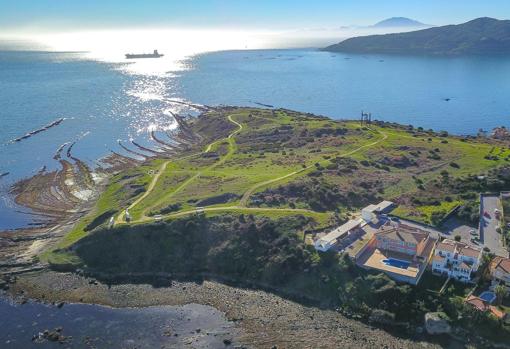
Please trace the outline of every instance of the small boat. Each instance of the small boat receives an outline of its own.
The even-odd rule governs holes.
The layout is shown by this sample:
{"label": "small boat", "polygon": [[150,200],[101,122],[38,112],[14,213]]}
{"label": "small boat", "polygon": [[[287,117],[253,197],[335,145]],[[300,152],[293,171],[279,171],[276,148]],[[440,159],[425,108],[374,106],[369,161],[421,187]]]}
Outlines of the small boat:
{"label": "small boat", "polygon": [[147,58],[159,58],[164,56],[164,54],[161,54],[157,51],[159,50],[154,50],[153,53],[141,54],[125,54],[126,59],[130,59]]}

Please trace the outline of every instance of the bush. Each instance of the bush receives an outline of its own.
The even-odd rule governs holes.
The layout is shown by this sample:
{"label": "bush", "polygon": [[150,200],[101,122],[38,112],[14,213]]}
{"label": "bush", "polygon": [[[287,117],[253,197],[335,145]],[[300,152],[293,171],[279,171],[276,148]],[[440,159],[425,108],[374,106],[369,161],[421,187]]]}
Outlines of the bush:
{"label": "bush", "polygon": [[437,225],[440,224],[444,217],[445,217],[446,213],[444,210],[440,210],[432,212],[431,217],[431,222],[433,225]]}
{"label": "bush", "polygon": [[161,214],[167,214],[173,212],[179,211],[181,209],[182,205],[179,203],[174,203],[176,204],[171,204],[161,209],[158,213]]}
{"label": "bush", "polygon": [[84,229],[84,231],[90,231],[98,227],[107,221],[110,217],[114,216],[117,212],[116,210],[109,210],[94,218]]}

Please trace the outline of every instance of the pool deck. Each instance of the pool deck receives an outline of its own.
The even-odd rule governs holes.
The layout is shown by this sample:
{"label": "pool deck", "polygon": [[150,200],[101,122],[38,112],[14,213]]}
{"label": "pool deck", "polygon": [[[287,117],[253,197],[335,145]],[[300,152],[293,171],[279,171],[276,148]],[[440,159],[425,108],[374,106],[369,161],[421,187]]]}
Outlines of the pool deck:
{"label": "pool deck", "polygon": [[[411,278],[416,278],[420,273],[420,265],[413,262],[411,256],[405,256],[388,251],[383,251],[379,249],[375,248],[373,252],[369,250],[364,253],[365,258],[361,257],[359,263],[362,267],[375,269]],[[410,266],[406,269],[386,265],[383,260],[390,258],[406,261],[410,263]]]}

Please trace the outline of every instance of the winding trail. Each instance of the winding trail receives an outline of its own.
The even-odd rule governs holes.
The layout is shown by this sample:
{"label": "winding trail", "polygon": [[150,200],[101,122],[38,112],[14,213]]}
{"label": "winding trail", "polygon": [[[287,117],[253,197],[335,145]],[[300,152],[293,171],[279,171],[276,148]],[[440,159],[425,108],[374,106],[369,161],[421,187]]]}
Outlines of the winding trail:
{"label": "winding trail", "polygon": [[[199,212],[231,211],[236,210],[247,212],[280,212],[291,213],[318,214],[314,211],[305,209],[277,208],[269,208],[247,207],[249,199],[254,192],[261,188],[312,169],[316,165],[310,165],[303,168],[273,179],[258,183],[249,188],[242,196],[238,205],[198,208],[159,216],[166,218],[171,218],[189,215]],[[146,216],[145,212],[161,204],[185,188],[204,173],[209,171],[225,163],[234,153],[236,149],[235,141],[234,137],[244,129],[244,126],[239,122],[233,119],[231,115],[226,116],[230,122],[238,126],[236,130],[229,134],[228,137],[217,140],[209,144],[203,152],[187,156],[176,160],[181,160],[190,157],[210,152],[213,146],[223,142],[228,141],[229,145],[227,154],[218,161],[213,164],[202,171],[200,171],[177,187],[176,189],[159,200],[153,205],[144,210],[140,219],[131,222],[138,223],[153,221],[155,218]],[[142,202],[145,198],[153,192],[160,177],[170,162],[175,160],[170,160],[163,163],[149,185],[146,192],[131,204],[128,208],[128,210],[132,209]],[[366,148],[372,147],[387,139],[389,135],[379,130],[377,132],[384,136],[378,140],[362,146],[338,156],[343,157],[349,156]],[[125,215],[123,211],[114,222],[117,224],[124,222]]]}
{"label": "winding trail", "polygon": [[235,143],[234,136],[243,130],[243,125],[233,119],[231,115],[228,115],[228,120],[238,126],[238,129],[229,134],[228,138],[224,138],[211,143],[203,153],[208,153],[211,149],[214,144],[223,142],[227,140],[229,144],[229,149],[226,155],[221,158],[221,159],[205,169],[196,173],[195,175],[188,179],[180,185],[173,191],[159,200],[153,205],[151,207],[147,207],[142,214],[142,218],[145,218],[145,212],[149,211],[150,209],[159,205],[181,191],[198,178],[203,174],[221,165],[227,161],[231,157],[235,151]]}
{"label": "winding trail", "polygon": [[[174,218],[188,215],[203,212],[240,211],[249,213],[252,212],[275,212],[290,213],[315,214],[320,214],[322,213],[311,210],[305,209],[277,208],[268,208],[248,207],[244,207],[236,205],[232,206],[226,206],[212,207],[198,208],[190,210],[182,211],[165,215],[161,217],[168,218]],[[154,220],[154,218],[145,216],[136,222],[137,223],[147,222]]]}
{"label": "winding trail", "polygon": [[[127,209],[131,210],[135,207],[153,192],[160,177],[164,172],[169,163],[176,160],[181,160],[204,153],[209,153],[214,145],[228,140],[229,144],[229,150],[227,154],[217,162],[210,166],[204,170],[197,173],[180,185],[173,191],[159,200],[153,205],[145,209],[140,220],[133,221],[134,223],[150,219],[144,213],[152,208],[160,204],[184,189],[186,187],[203,173],[213,169],[222,164],[229,158],[230,158],[235,151],[235,142],[233,137],[243,130],[243,125],[232,118],[232,116],[228,115],[228,120],[238,126],[238,129],[230,133],[228,137],[217,140],[208,145],[204,152],[191,155],[177,159],[167,161],[162,164],[157,173],[153,178],[144,194],[134,201]],[[125,219],[125,211],[122,211],[115,220],[115,224],[122,223]]]}
{"label": "winding trail", "polygon": [[[132,203],[128,208],[128,211],[132,209],[147,197],[152,192],[160,177],[165,170],[170,161],[166,161],[161,165],[156,174],[149,185],[146,192]],[[116,221],[115,219],[115,224],[121,223],[125,218],[125,212],[122,212],[122,213],[118,215]]]}
{"label": "winding trail", "polygon": [[[250,197],[256,190],[260,188],[274,183],[285,179],[301,173],[315,167],[315,165],[310,165],[301,169],[280,177],[262,182],[256,184],[247,190],[243,195],[240,201],[240,206],[245,207],[247,206],[248,201]],[[380,131],[377,131],[383,135],[382,138],[374,142],[362,146],[344,154],[337,155],[341,157],[349,156],[365,148],[374,146],[388,138],[387,134]]]}

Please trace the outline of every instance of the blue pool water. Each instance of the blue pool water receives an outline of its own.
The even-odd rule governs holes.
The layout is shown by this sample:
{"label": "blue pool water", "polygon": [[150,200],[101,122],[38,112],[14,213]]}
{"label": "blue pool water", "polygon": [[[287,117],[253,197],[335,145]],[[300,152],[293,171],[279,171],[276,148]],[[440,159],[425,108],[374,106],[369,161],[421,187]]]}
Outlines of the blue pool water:
{"label": "blue pool water", "polygon": [[493,292],[489,291],[485,291],[481,293],[479,297],[480,298],[485,301],[491,304],[495,301],[496,297],[496,294]]}
{"label": "blue pool water", "polygon": [[405,261],[403,261],[396,259],[390,258],[382,261],[385,265],[391,266],[397,268],[403,269],[407,269],[410,265],[410,263]]}

